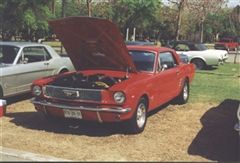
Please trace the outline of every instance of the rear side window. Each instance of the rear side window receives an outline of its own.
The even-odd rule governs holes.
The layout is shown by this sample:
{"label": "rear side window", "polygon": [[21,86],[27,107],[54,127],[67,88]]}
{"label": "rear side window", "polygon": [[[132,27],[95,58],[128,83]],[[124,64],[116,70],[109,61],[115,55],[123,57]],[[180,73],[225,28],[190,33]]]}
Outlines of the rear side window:
{"label": "rear side window", "polygon": [[174,49],[178,51],[189,51],[190,49],[188,45],[184,44],[180,44],[182,43],[178,44],[177,44]]}
{"label": "rear side window", "polygon": [[28,63],[37,62],[45,61],[51,59],[51,57],[47,51],[44,47],[25,47],[23,50],[24,58],[27,58],[28,62]]}
{"label": "rear side window", "polygon": [[17,55],[20,48],[14,46],[4,45],[0,45],[0,63],[8,64],[12,64],[14,61]]}

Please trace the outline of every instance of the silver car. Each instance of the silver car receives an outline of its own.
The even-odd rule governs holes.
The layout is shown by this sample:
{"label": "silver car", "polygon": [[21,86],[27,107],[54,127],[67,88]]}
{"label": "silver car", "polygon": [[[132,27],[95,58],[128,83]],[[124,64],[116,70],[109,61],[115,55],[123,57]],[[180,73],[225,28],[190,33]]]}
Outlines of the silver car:
{"label": "silver car", "polygon": [[67,57],[62,57],[56,53],[54,49],[47,45],[35,43],[23,42],[0,42],[0,98],[5,97],[11,96],[22,93],[30,91],[30,86],[33,81],[42,77],[53,75],[65,72],[74,70],[71,60]]}

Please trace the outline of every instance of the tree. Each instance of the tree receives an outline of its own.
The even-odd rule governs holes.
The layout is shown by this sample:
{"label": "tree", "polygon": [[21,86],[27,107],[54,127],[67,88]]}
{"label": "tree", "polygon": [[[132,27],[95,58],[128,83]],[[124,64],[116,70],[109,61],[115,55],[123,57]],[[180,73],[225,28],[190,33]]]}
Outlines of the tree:
{"label": "tree", "polygon": [[184,9],[184,8],[188,1],[186,0],[174,0],[176,1],[172,0],[167,0],[170,2],[176,5],[177,7],[178,12],[177,15],[177,22],[175,35],[175,39],[178,40],[179,40],[180,31],[181,27],[182,16]]}
{"label": "tree", "polygon": [[[151,22],[154,20],[155,13],[160,6],[161,2],[162,1],[156,0],[123,0],[119,1],[114,1],[112,2],[113,6],[113,12],[112,20],[117,24],[118,24],[122,31],[122,33],[126,34],[126,29],[128,28],[132,30],[133,30],[133,28],[138,26],[140,30],[147,26]],[[145,32],[142,30],[141,33]]]}
{"label": "tree", "polygon": [[91,17],[92,15],[92,10],[91,12],[92,9],[91,4],[92,0],[86,0],[88,12],[88,16]]}
{"label": "tree", "polygon": [[189,1],[187,5],[191,12],[192,13],[199,17],[199,22],[201,31],[200,40],[202,43],[203,41],[204,23],[206,18],[208,14],[213,13],[214,13],[220,9],[226,2],[226,0],[210,0],[212,1],[206,0],[191,0],[193,1]]}
{"label": "tree", "polygon": [[23,40],[28,40],[35,41],[39,38],[44,37],[48,31],[48,24],[47,20],[52,17],[49,7],[50,3],[52,3],[52,0],[20,0],[22,1],[16,0],[1,0],[1,9],[0,13],[2,14],[2,18],[1,19],[0,18],[2,39],[5,40],[10,40],[13,38],[12,37],[21,36]]}

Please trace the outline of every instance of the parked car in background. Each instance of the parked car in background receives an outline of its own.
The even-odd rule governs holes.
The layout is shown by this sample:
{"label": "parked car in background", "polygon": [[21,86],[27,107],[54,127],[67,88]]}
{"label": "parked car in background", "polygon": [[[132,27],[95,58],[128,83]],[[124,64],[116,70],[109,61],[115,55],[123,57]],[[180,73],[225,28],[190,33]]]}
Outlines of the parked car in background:
{"label": "parked car in background", "polygon": [[[153,42],[139,41],[128,41],[124,43],[127,43],[125,44],[129,46],[134,45],[132,46],[137,45],[143,45],[147,46],[145,45],[152,46],[158,46]],[[179,53],[180,58],[183,63],[189,63],[189,59],[187,55],[181,53],[180,55]]]}
{"label": "parked car in background", "polygon": [[217,49],[227,50],[229,52],[231,50],[232,50],[236,51],[238,47],[239,45],[240,47],[240,43],[237,37],[236,38],[232,38],[228,37],[230,38],[223,38],[219,40],[219,41],[215,43],[214,48]]}
{"label": "parked car in background", "polygon": [[194,64],[196,67],[196,69],[200,70],[206,68],[206,66],[216,66],[220,64],[223,64],[228,57],[228,52],[225,50],[208,49],[205,45],[201,43],[197,43],[188,41],[174,41],[170,43],[171,47],[171,48],[175,49],[178,54],[184,54],[188,56],[189,58],[189,62]]}
{"label": "parked car in background", "polygon": [[53,75],[65,72],[74,70],[71,60],[67,57],[60,57],[50,46],[36,43],[22,42],[0,42],[0,79],[1,77],[0,84],[0,98],[5,97],[11,96],[22,93],[30,91],[30,87],[33,81],[39,78],[45,77],[46,76]]}
{"label": "parked car in background", "polygon": [[41,112],[49,118],[56,117],[81,119],[102,122],[120,122],[125,121],[128,129],[131,133],[139,133],[143,131],[147,121],[147,113],[161,105],[175,98],[179,103],[183,104],[187,102],[189,97],[189,88],[195,72],[193,64],[187,64],[181,63],[179,57],[174,50],[156,46],[146,46],[138,45],[126,47],[120,32],[114,24],[108,20],[86,17],[71,17],[49,22],[51,26],[58,37],[62,42],[77,71],[75,72],[62,74],[57,76],[45,78],[34,81],[32,88],[32,92],[35,97],[32,101],[37,111]]}
{"label": "parked car in background", "polygon": [[152,46],[156,45],[155,42],[153,42],[147,41],[149,42],[145,41],[126,41],[126,43],[125,41],[126,45],[148,45]]}

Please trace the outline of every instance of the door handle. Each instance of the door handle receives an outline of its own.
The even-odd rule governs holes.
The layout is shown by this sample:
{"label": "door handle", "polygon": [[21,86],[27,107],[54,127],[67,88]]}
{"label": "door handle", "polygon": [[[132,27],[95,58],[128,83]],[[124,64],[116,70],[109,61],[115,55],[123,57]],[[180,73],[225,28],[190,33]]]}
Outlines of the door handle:
{"label": "door handle", "polygon": [[180,73],[180,71],[177,71],[176,74],[179,75]]}
{"label": "door handle", "polygon": [[49,63],[47,62],[45,63],[43,64],[45,65],[49,65]]}

